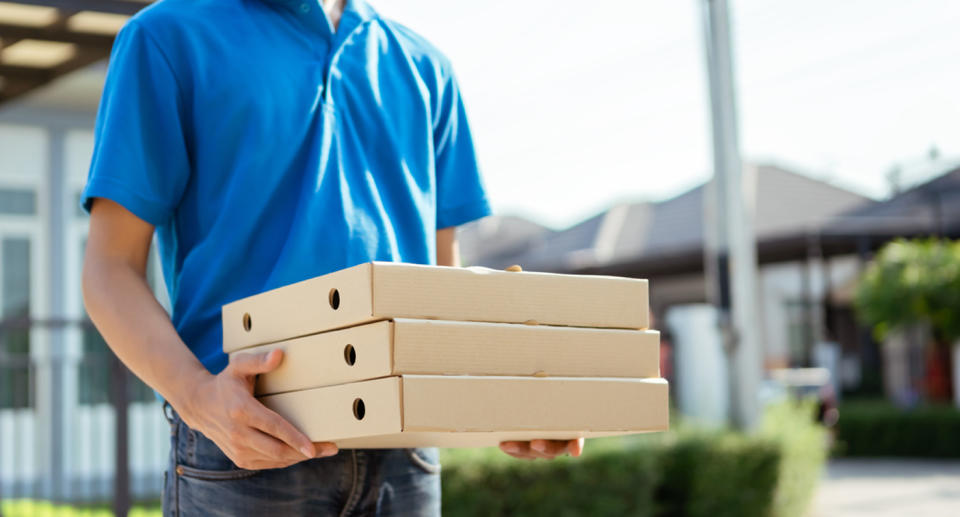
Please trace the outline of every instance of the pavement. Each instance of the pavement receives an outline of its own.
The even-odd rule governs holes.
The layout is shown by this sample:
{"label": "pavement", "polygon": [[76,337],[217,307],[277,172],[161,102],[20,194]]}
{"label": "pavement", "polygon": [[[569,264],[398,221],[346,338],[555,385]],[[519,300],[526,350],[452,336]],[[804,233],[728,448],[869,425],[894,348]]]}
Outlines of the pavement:
{"label": "pavement", "polygon": [[809,517],[960,517],[960,461],[941,461],[886,459],[836,459],[830,461],[815,497]]}

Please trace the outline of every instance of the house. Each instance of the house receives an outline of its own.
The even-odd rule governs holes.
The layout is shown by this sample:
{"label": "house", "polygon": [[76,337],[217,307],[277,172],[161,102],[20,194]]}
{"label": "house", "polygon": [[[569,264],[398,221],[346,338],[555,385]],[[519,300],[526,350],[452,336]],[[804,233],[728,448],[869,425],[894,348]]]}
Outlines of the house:
{"label": "house", "polygon": [[[0,309],[0,476],[0,494],[3,498],[34,497],[57,500],[106,500],[112,492],[116,442],[114,412],[109,400],[110,380],[110,353],[102,339],[86,320],[82,300],[80,276],[88,219],[79,207],[79,197],[89,165],[96,111],[106,66],[101,64],[76,72],[31,93],[0,105]],[[134,496],[158,497],[166,464],[169,437],[168,426],[151,390],[131,379],[129,417],[131,489]],[[155,286],[162,285],[156,256],[152,256],[149,273]],[[166,304],[164,289],[156,289],[159,299]]]}
{"label": "house", "polygon": [[[500,235],[482,232],[483,225],[509,226],[508,219],[501,222],[481,221],[468,226],[462,233],[465,260],[470,263],[498,268],[517,263],[528,269],[568,273],[595,273],[642,277],[651,279],[651,304],[655,317],[662,318],[671,306],[709,302],[711,286],[704,272],[705,236],[704,198],[710,185],[702,185],[664,201],[620,204],[563,231],[539,230],[524,243],[518,242],[508,249],[487,247],[485,242],[501,242]],[[788,237],[806,243],[808,233],[819,228],[831,218],[852,210],[873,205],[874,201],[851,191],[772,165],[751,166],[755,182],[755,223],[759,249],[762,320],[767,363],[771,365],[804,363],[805,345],[800,330],[806,311],[819,312],[813,307],[822,296],[827,275],[833,285],[846,281],[856,272],[854,257],[825,261],[816,256],[807,257],[804,245],[801,256],[783,255]]]}
{"label": "house", "polygon": [[[753,206],[759,270],[759,317],[765,365],[769,368],[819,365],[816,355],[822,343],[836,343],[838,357],[832,368],[839,389],[877,394],[881,391],[882,361],[879,346],[855,320],[850,299],[859,273],[874,251],[893,238],[932,235],[960,238],[960,169],[955,162],[939,161],[938,166],[954,166],[950,171],[880,203],[837,186],[773,165],[750,165],[745,178],[753,178]],[[666,341],[677,328],[693,324],[670,316],[670,312],[687,313],[682,309],[712,301],[713,284],[706,263],[704,196],[709,193],[709,183],[662,202],[622,203],[567,229],[555,231],[525,222],[517,224],[516,218],[495,216],[466,226],[461,233],[466,263],[498,268],[517,263],[527,269],[565,273],[610,274],[651,279],[651,308]],[[514,225],[527,230],[513,230]]]}

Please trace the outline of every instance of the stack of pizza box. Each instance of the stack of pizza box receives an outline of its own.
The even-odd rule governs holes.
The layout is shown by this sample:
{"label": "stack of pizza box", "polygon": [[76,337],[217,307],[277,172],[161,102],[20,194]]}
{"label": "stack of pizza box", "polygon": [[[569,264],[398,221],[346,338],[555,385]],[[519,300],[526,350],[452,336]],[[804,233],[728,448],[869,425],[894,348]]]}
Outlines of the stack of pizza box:
{"label": "stack of pizza box", "polygon": [[648,281],[629,278],[525,272],[516,267],[500,270],[370,262],[228,303],[222,310],[224,350],[232,356],[281,349],[285,352],[279,368],[258,377],[254,393],[263,404],[285,417],[313,441],[333,441],[341,448],[450,447],[490,446],[506,440],[568,439],[665,430],[668,426],[668,385],[659,375],[659,333],[649,329]]}

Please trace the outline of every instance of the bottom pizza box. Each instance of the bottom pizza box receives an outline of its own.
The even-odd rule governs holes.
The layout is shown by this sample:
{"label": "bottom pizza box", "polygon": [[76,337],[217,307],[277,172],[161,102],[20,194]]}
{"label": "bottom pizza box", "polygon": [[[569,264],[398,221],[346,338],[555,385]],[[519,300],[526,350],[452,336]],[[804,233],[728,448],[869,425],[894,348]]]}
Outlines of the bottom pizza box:
{"label": "bottom pizza box", "polygon": [[403,375],[260,397],[263,403],[287,419],[314,441],[333,441],[343,448],[456,447],[490,446],[506,440],[563,439],[617,435],[667,430],[669,417],[667,381],[657,378],[565,378]]}

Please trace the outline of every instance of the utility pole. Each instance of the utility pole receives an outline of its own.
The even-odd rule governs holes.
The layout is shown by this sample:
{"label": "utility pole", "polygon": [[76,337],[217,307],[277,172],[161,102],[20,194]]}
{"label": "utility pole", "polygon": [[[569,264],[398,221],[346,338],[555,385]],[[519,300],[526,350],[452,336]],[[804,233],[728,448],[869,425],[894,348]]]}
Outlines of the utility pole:
{"label": "utility pole", "polygon": [[721,330],[724,334],[731,378],[731,405],[733,421],[739,428],[750,429],[756,424],[759,410],[757,396],[762,373],[762,352],[760,348],[757,303],[757,263],[755,237],[753,224],[755,193],[752,182],[744,182],[744,170],[740,157],[728,7],[727,0],[697,0],[703,3],[704,39],[708,72],[711,107],[714,177],[711,187],[712,199],[705,195],[705,202],[715,217],[705,222],[705,232],[715,232],[714,238],[706,241],[716,245],[716,256],[708,256],[705,271],[715,272],[716,284],[715,298],[720,310]]}

